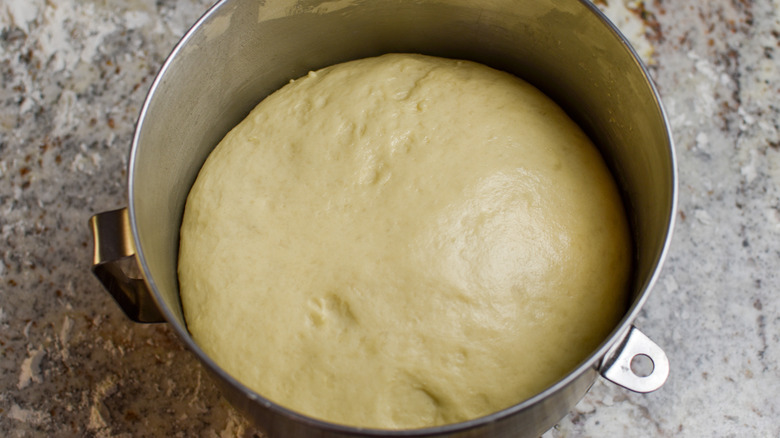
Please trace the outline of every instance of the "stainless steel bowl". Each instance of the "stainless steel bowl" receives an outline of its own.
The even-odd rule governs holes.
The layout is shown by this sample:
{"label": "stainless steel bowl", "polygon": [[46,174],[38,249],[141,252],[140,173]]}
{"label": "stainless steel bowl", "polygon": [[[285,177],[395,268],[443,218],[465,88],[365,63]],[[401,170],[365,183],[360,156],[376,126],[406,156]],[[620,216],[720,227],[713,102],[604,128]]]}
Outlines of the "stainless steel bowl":
{"label": "stainless steel bowl", "polygon": [[[316,436],[321,437],[369,436],[536,437],[564,417],[599,375],[635,391],[648,392],[661,387],[669,372],[668,362],[663,352],[632,325],[659,273],[671,237],[677,194],[675,157],[669,127],[657,93],[643,65],[619,31],[587,0],[336,0],[222,0],[209,10],[181,40],[158,74],[140,114],[129,158],[129,208],[98,214],[90,220],[95,239],[94,272],[132,320],[146,322],[167,321],[220,384],[226,397],[272,437]],[[182,313],[177,281],[178,236],[186,195],[207,155],[229,129],[236,125],[261,99],[291,79],[326,65],[389,52],[412,52],[477,61],[521,76],[555,99],[594,139],[619,183],[627,207],[636,248],[630,309],[608,338],[573,371],[537,396],[482,418],[440,427],[401,431],[363,429],[327,423],[287,410],[249,389],[219,368],[190,338]],[[649,356],[655,368],[647,377],[632,373],[630,362],[639,355]],[[133,278],[127,270],[140,266],[141,278]]]}

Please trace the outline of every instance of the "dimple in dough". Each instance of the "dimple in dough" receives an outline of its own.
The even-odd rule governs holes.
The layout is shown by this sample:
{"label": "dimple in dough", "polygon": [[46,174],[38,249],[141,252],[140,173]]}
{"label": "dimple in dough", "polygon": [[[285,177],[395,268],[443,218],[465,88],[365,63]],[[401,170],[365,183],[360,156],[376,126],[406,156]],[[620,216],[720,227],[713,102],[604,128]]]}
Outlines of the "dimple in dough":
{"label": "dimple in dough", "polygon": [[211,153],[188,196],[181,231],[179,270],[182,304],[189,330],[200,347],[227,372],[263,396],[287,408],[334,423],[373,428],[408,429],[465,421],[508,407],[538,393],[568,373],[602,342],[625,311],[631,252],[628,228],[617,189],[596,148],[572,120],[546,96],[519,78],[475,63],[416,55],[392,54],[331,66],[294,81],[261,102]]}

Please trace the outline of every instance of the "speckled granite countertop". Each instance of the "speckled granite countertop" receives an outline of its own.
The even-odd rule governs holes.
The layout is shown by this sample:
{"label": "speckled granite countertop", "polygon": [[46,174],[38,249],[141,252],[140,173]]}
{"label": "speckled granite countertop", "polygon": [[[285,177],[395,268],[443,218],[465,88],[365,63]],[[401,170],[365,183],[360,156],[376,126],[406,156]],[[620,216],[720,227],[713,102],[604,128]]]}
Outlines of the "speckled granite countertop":
{"label": "speckled granite countertop", "polygon": [[[0,280],[0,436],[248,436],[261,435],[223,400],[212,382],[167,326],[131,324],[89,272],[91,246],[87,220],[91,214],[125,205],[125,183],[128,147],[140,105],[157,69],[181,35],[211,4],[208,0],[6,0],[0,3]],[[610,0],[609,11],[651,64],[651,70],[664,99],[678,148],[680,197],[677,228],[664,272],[636,324],[667,351],[673,367],[668,383],[656,393],[640,396],[599,380],[587,396],[545,438],[592,436],[778,437],[780,429],[780,167],[780,0],[732,1],[720,0],[628,1],[636,16]]]}

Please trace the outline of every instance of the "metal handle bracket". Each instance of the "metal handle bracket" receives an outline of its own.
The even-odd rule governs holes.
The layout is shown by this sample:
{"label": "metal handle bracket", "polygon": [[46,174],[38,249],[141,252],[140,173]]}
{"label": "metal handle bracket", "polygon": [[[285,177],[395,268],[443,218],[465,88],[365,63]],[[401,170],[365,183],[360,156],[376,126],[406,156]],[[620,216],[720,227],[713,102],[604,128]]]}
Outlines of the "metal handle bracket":
{"label": "metal handle bracket", "polygon": [[128,271],[139,272],[128,214],[127,208],[98,213],[90,218],[89,223],[93,235],[94,251],[93,261],[91,269],[93,273],[101,282],[127,316],[133,321],[145,323],[164,322],[165,320],[145,282],[142,278],[134,278],[128,275]]}
{"label": "metal handle bracket", "polygon": [[[635,392],[646,393],[657,390],[664,384],[668,377],[670,369],[668,358],[661,348],[635,327],[632,326],[623,341],[619,343],[608,352],[600,369],[601,376],[618,385]],[[652,370],[645,376],[640,375],[632,370],[632,361],[639,356],[645,356],[652,361]]]}

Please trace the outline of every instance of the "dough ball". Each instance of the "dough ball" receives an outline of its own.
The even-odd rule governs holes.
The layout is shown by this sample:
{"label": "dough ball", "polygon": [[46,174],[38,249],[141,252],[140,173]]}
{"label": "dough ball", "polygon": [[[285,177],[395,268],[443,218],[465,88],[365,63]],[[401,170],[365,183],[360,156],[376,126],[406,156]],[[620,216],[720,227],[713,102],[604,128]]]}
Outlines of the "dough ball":
{"label": "dough ball", "polygon": [[407,54],[391,54],[328,67],[298,79],[266,98],[221,141],[206,162],[189,194],[182,223],[179,268],[182,304],[190,333],[205,352],[230,374],[265,397],[287,408],[330,422],[363,427],[397,429],[425,427],[473,419],[519,403],[545,389],[571,371],[603,341],[625,312],[631,255],[629,232],[618,191],[597,149],[575,123],[550,99],[519,78],[476,63]]}

